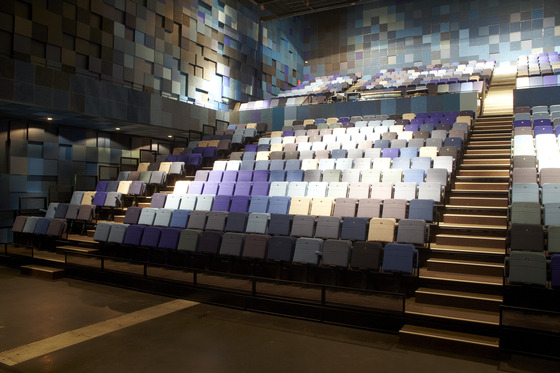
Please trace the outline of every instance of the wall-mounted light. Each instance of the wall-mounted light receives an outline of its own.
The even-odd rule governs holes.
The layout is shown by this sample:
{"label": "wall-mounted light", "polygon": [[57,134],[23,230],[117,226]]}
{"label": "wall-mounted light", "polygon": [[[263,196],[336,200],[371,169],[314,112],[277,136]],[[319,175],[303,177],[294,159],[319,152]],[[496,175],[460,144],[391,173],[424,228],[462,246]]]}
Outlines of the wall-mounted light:
{"label": "wall-mounted light", "polygon": [[116,127],[115,129],[116,131],[120,131],[122,129],[120,127]]}
{"label": "wall-mounted light", "polygon": [[46,119],[47,121],[51,121],[54,119],[51,117],[47,117]]}
{"label": "wall-mounted light", "polygon": [[168,135],[168,138],[172,138],[174,136],[172,135]]}

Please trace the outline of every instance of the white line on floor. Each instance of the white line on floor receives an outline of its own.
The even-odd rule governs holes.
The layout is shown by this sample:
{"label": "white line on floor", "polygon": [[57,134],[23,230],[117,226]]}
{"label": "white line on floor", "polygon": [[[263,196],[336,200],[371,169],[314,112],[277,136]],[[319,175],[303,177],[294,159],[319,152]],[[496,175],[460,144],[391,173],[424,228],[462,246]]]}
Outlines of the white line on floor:
{"label": "white line on floor", "polygon": [[137,311],[111,319],[94,324],[37,341],[5,351],[0,353],[0,363],[11,366],[82,342],[137,324],[187,308],[197,305],[199,303],[178,299],[169,302]]}

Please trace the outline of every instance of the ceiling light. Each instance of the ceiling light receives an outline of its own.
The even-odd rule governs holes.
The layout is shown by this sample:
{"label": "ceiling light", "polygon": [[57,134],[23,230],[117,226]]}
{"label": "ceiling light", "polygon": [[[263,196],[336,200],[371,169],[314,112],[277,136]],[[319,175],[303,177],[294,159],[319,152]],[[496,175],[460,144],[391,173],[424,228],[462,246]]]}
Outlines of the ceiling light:
{"label": "ceiling light", "polygon": [[46,119],[47,121],[51,121],[54,119],[51,117],[47,117]]}
{"label": "ceiling light", "polygon": [[121,128],[120,127],[116,127],[115,129],[116,131],[120,131]]}

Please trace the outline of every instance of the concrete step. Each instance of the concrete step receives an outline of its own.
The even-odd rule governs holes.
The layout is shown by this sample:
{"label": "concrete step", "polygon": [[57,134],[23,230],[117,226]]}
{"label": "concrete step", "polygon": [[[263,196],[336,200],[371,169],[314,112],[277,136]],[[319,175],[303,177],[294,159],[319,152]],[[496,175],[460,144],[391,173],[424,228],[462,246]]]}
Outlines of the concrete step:
{"label": "concrete step", "polygon": [[462,355],[466,353],[477,356],[493,356],[499,354],[499,338],[459,332],[413,325],[407,324],[399,332],[399,337],[400,343],[421,346],[429,346],[438,350],[461,351]]}
{"label": "concrete step", "polygon": [[482,261],[471,261],[450,259],[431,258],[427,260],[427,268],[429,271],[446,272],[468,274],[472,275],[493,276],[501,278],[503,277],[504,269],[504,263],[490,263]]}
{"label": "concrete step", "polygon": [[24,265],[20,267],[21,274],[27,275],[50,279],[58,279],[64,277],[64,271],[63,269],[46,266],[39,265],[35,264],[30,264],[28,265]]}
{"label": "concrete step", "polygon": [[430,304],[445,306],[451,306],[471,309],[475,309],[493,312],[499,312],[500,306],[503,302],[503,297],[499,295],[475,292],[471,292],[443,289],[420,287],[415,293],[416,302]]}
{"label": "concrete step", "polygon": [[507,238],[505,237],[496,237],[476,235],[457,234],[437,233],[435,240],[435,244],[440,245],[465,246],[469,247],[490,248],[505,250]]}

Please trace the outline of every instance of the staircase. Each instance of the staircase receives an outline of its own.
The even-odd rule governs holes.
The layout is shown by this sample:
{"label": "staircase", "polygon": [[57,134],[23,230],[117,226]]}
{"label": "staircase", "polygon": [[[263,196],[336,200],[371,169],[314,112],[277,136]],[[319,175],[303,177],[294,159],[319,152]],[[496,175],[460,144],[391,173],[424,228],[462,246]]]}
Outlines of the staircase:
{"label": "staircase", "polygon": [[516,78],[516,66],[505,68],[496,68],[493,74],[491,84],[484,100],[482,116],[513,115],[513,89],[515,88]]}
{"label": "staircase", "polygon": [[405,307],[407,323],[400,331],[401,342],[420,343],[425,346],[461,348],[461,351],[486,352],[496,352],[499,347],[499,328],[500,320],[499,309],[502,302],[502,287],[507,235],[507,217],[511,145],[512,120],[511,116],[480,117],[476,122],[457,170],[446,205],[441,209],[439,226],[435,227],[429,254],[424,267],[419,269],[420,285],[414,297],[407,300]]}

